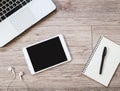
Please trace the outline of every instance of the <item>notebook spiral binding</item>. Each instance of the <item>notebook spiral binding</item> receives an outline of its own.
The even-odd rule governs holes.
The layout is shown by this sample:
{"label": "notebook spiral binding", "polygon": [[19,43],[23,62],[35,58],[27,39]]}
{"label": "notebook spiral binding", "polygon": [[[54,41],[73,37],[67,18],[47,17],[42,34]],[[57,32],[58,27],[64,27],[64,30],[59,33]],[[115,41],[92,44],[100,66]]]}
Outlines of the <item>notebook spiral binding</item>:
{"label": "notebook spiral binding", "polygon": [[91,60],[94,55],[94,54],[98,47],[103,37],[104,36],[100,36],[100,37],[97,42],[97,43],[92,51],[92,52],[89,58],[88,59],[87,63],[86,63],[84,68],[82,72],[83,74],[85,72]]}

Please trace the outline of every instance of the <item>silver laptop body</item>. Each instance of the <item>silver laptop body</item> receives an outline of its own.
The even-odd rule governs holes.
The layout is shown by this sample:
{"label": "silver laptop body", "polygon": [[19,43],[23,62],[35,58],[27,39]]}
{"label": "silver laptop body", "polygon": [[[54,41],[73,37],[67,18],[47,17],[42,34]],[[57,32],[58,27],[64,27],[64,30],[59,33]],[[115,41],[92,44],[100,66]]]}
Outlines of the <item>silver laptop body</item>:
{"label": "silver laptop body", "polygon": [[0,3],[0,47],[2,47],[12,40],[13,39],[22,33],[27,29],[39,21],[44,17],[56,9],[56,7],[52,1],[50,0],[1,0]]}

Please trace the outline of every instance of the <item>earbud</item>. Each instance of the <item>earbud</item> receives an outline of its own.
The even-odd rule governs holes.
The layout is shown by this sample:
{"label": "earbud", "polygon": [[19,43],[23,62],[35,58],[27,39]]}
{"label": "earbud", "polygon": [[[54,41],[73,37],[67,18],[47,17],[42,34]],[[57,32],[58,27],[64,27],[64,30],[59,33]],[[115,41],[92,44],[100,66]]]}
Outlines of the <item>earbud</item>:
{"label": "earbud", "polygon": [[[14,74],[14,78],[13,78],[7,87],[7,91],[8,91],[8,90],[10,86],[16,78],[16,75],[15,68],[11,66],[8,68],[8,71],[13,73]],[[19,74],[18,74],[20,78],[20,80],[22,80],[26,86],[26,89],[28,88],[26,84],[23,80],[23,78],[24,72],[19,72]],[[29,90],[27,90],[27,91],[28,91]]]}
{"label": "earbud", "polygon": [[23,80],[23,78],[22,78],[24,74],[24,72],[19,72],[19,74],[18,74],[20,78],[20,80]]}
{"label": "earbud", "polygon": [[[8,71],[12,72],[14,75],[15,77],[16,75],[15,68],[11,66],[8,68]],[[23,80],[23,78],[22,78],[24,74],[24,72],[19,72],[19,74],[18,74],[20,78],[20,80]]]}
{"label": "earbud", "polygon": [[12,72],[15,76],[15,68],[11,66],[8,68],[8,71]]}

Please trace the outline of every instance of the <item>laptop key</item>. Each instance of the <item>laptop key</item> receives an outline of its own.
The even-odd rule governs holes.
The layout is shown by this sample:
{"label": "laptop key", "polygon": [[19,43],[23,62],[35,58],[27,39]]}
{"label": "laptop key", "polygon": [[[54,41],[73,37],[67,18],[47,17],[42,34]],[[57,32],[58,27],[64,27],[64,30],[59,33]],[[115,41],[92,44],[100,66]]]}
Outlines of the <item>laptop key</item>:
{"label": "laptop key", "polygon": [[3,5],[2,9],[6,9],[5,5],[4,7]]}
{"label": "laptop key", "polygon": [[6,13],[6,10],[4,10],[3,13]]}
{"label": "laptop key", "polygon": [[12,5],[15,7],[18,5],[15,3]]}
{"label": "laptop key", "polygon": [[7,17],[4,16],[2,16],[1,19],[3,20]]}
{"label": "laptop key", "polygon": [[18,4],[20,4],[20,1],[15,2]]}
{"label": "laptop key", "polygon": [[27,4],[25,1],[23,2],[22,3],[23,6]]}
{"label": "laptop key", "polygon": [[6,4],[8,2],[4,1],[3,0],[2,4]]}
{"label": "laptop key", "polygon": [[10,6],[8,3],[5,5],[6,7]]}
{"label": "laptop key", "polygon": [[32,0],[27,0],[25,1],[30,2]]}
{"label": "laptop key", "polygon": [[9,3],[10,5],[14,3],[12,2],[11,0]]}
{"label": "laptop key", "polygon": [[6,11],[9,11],[11,9],[7,8]]}

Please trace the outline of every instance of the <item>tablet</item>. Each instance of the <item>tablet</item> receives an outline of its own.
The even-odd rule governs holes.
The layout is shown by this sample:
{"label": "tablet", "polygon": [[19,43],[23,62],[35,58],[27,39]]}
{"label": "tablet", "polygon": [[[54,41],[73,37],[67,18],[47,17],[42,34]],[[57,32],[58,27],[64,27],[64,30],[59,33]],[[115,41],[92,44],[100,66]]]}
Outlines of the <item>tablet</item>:
{"label": "tablet", "polygon": [[54,37],[48,39],[35,44],[30,45],[24,48],[23,47],[23,51],[26,61],[26,62],[31,73],[32,74],[36,74],[36,73],[44,71],[51,68],[67,62],[71,61],[71,57],[69,52],[67,46],[63,37],[63,35],[58,35]]}

